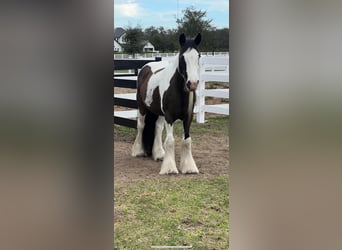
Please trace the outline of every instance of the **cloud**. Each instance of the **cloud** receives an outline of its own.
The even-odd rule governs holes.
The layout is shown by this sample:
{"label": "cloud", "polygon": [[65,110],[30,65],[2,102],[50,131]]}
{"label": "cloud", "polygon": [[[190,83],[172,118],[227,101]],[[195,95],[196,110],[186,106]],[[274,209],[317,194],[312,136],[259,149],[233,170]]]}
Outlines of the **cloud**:
{"label": "cloud", "polygon": [[144,13],[143,9],[137,4],[139,3],[128,1],[130,2],[114,4],[114,11],[116,16],[127,17],[137,17],[142,15],[142,13]]}
{"label": "cloud", "polygon": [[186,5],[189,6],[193,6],[197,9],[206,10],[204,11],[209,11],[228,12],[229,10],[229,0],[214,0],[216,1],[210,0],[180,0],[180,4]]}

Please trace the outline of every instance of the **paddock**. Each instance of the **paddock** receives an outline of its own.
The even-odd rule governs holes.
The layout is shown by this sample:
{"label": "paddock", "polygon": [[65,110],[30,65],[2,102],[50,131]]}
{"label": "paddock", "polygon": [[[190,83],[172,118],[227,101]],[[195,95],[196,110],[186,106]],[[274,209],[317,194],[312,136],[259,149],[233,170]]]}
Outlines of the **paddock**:
{"label": "paddock", "polygon": [[[115,249],[130,248],[148,249],[153,245],[192,245],[194,249],[228,249],[228,225],[229,149],[229,109],[223,109],[224,114],[205,112],[204,123],[198,123],[195,118],[191,126],[192,152],[200,174],[192,175],[159,175],[161,161],[157,162],[148,157],[131,157],[131,149],[136,136],[135,121],[135,94],[134,81],[130,81],[131,88],[125,88],[121,85],[114,88],[114,103],[127,106],[115,106],[114,111],[116,123],[124,121],[126,117],[116,118],[125,113],[133,115],[128,121],[131,126],[114,125],[114,215]],[[229,98],[228,65],[219,68],[213,63],[210,70],[209,64],[205,71],[209,76],[224,77],[224,82],[204,82],[204,89],[212,89],[214,96],[217,92],[220,97],[206,96],[203,92],[204,105],[225,105],[229,108]],[[181,145],[183,130],[181,121],[176,121],[174,125],[175,148],[176,164],[180,165]],[[164,130],[163,141],[166,136]],[[219,108],[225,106],[215,106]],[[132,73],[136,71],[131,69]]]}

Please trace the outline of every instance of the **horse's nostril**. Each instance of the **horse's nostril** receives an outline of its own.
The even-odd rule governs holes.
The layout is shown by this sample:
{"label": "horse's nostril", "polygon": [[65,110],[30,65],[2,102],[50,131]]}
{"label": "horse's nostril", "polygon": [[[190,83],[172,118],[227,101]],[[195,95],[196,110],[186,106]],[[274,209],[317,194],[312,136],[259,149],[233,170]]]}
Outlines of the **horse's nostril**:
{"label": "horse's nostril", "polygon": [[196,90],[197,86],[199,82],[200,81],[189,81],[188,80],[187,85],[190,90]]}

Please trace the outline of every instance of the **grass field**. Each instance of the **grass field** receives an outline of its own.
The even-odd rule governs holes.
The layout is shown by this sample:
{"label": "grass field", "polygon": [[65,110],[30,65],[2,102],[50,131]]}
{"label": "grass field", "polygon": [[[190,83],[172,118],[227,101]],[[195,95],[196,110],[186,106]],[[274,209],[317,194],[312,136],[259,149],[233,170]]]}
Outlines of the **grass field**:
{"label": "grass field", "polygon": [[207,179],[194,179],[178,178],[171,176],[166,179],[148,180],[127,184],[128,183],[115,184],[115,196],[114,200],[115,206],[114,249],[151,249],[151,245],[183,246],[191,246],[195,249],[228,249],[228,207],[229,203],[228,190],[228,176],[223,176]]}

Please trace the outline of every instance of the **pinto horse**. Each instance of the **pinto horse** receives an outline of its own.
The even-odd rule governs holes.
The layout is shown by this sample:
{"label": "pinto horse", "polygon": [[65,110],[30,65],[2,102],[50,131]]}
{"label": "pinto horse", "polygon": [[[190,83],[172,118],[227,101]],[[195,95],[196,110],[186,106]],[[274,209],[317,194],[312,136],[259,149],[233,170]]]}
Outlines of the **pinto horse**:
{"label": "pinto horse", "polygon": [[[173,123],[178,119],[183,120],[184,137],[182,142],[181,159],[179,169],[181,173],[199,173],[198,169],[192,155],[191,148],[190,126],[193,118],[193,111],[196,98],[195,91],[199,82],[199,63],[200,53],[197,47],[201,41],[201,34],[198,34],[194,39],[186,38],[184,34],[180,34],[179,41],[181,47],[179,52],[173,60],[169,62],[164,61],[147,63],[141,70],[138,75],[137,84],[137,100],[138,106],[137,135],[132,150],[132,156],[152,156],[154,160],[163,160],[161,167],[160,174],[177,174],[178,170],[176,166],[174,148]],[[164,143],[164,149],[162,143],[162,132],[165,124],[166,130],[166,137]]]}

